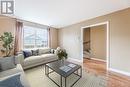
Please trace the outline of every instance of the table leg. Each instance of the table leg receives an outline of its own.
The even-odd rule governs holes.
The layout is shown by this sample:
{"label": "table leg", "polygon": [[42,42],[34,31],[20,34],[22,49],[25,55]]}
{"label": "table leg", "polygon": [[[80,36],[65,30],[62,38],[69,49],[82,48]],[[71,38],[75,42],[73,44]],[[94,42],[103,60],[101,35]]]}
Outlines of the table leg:
{"label": "table leg", "polygon": [[45,75],[47,75],[47,69],[46,71],[47,66],[45,64]]}
{"label": "table leg", "polygon": [[61,77],[61,87],[62,87],[62,75]]}
{"label": "table leg", "polygon": [[82,78],[82,66],[80,69],[80,75]]}
{"label": "table leg", "polygon": [[65,78],[65,87],[66,87],[66,76]]}
{"label": "table leg", "polygon": [[47,76],[49,76],[49,67],[47,65]]}
{"label": "table leg", "polygon": [[49,67],[45,65],[45,75],[49,76]]}

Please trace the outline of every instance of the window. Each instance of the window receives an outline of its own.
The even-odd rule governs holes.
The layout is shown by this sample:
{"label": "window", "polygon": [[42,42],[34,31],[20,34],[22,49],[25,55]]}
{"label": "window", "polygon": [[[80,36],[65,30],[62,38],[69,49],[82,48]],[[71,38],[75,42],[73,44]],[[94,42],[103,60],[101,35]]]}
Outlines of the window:
{"label": "window", "polygon": [[47,47],[48,47],[48,29],[44,29],[27,26],[24,26],[24,41],[23,39],[24,44],[22,45],[24,45],[24,49],[34,48]]}

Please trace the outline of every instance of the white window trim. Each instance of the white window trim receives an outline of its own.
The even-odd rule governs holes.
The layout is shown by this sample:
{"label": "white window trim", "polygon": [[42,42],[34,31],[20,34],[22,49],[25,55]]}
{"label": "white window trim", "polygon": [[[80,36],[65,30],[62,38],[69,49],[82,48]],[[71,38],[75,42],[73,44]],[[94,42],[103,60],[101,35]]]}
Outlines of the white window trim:
{"label": "white window trim", "polygon": [[[49,39],[49,32],[47,27],[46,29],[48,33],[47,36],[47,46],[45,47],[36,47],[36,39],[35,42],[35,47],[33,48],[25,48],[24,45],[24,27],[29,27],[41,29],[45,29],[46,28],[41,28],[30,26],[24,25],[23,30],[23,38],[22,36],[23,42],[22,41],[23,45],[23,50],[34,49],[38,49],[42,48],[40,49],[45,48],[49,48],[49,43],[50,39],[49,41],[50,37]],[[36,34],[36,32],[34,33]],[[36,36],[37,35],[35,35],[35,36]]]}

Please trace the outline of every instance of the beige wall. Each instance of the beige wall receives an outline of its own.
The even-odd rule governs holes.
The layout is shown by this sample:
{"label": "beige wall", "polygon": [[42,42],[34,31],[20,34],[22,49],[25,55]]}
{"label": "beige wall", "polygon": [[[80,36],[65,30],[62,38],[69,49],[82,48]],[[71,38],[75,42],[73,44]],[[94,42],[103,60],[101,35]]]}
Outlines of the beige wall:
{"label": "beige wall", "polygon": [[126,72],[130,72],[130,67],[129,69],[130,63],[130,8],[110,14],[99,17],[89,20],[87,20],[83,22],[71,25],[72,26],[65,27],[61,29],[59,29],[59,44],[60,46],[65,48],[67,51],[69,55],[69,57],[81,60],[81,50],[82,52],[81,43],[81,27],[87,26],[90,25],[107,21],[109,21],[110,35],[110,52],[110,56],[109,61],[110,65],[109,67],[114,69],[121,70]]}
{"label": "beige wall", "polygon": [[54,28],[50,28],[50,32],[51,36],[50,34],[51,38],[51,48],[55,48],[53,49],[57,48],[58,44],[58,29]]}
{"label": "beige wall", "polygon": [[83,38],[84,36],[83,41],[86,42],[90,41],[90,28],[86,28],[85,30],[84,28],[83,34],[84,32],[83,36]]}
{"label": "beige wall", "polygon": [[[85,28],[83,32],[83,41],[84,43],[90,41],[90,28]],[[83,50],[87,50],[86,49],[90,48],[90,43],[86,43],[88,44],[83,44]]]}
{"label": "beige wall", "polygon": [[4,33],[2,32],[12,32],[13,35],[15,33],[15,29],[14,31],[15,27],[15,22],[16,24],[15,19],[2,16],[0,16],[0,35]]}
{"label": "beige wall", "polygon": [[91,37],[90,42],[91,40],[90,44],[92,53],[92,57],[95,58],[99,59],[106,60],[106,25],[101,25],[99,26],[91,27],[90,32],[91,30],[91,34],[90,39]]}
{"label": "beige wall", "polygon": [[[11,32],[14,36],[15,30],[15,22],[16,24],[15,19],[2,16],[0,16],[0,35],[3,35],[4,32]],[[0,41],[0,49],[2,47],[2,43]],[[3,55],[0,50],[0,56],[4,56]]]}

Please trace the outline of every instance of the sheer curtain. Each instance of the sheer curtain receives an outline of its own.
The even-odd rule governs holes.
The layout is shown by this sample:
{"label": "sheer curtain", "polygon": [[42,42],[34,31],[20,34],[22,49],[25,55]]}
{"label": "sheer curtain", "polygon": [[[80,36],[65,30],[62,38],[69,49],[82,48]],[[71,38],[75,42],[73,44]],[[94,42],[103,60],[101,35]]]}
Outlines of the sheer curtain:
{"label": "sheer curtain", "polygon": [[23,23],[18,21],[16,21],[16,25],[15,36],[15,40],[14,49],[14,53],[17,54],[17,52],[21,51],[23,47]]}

